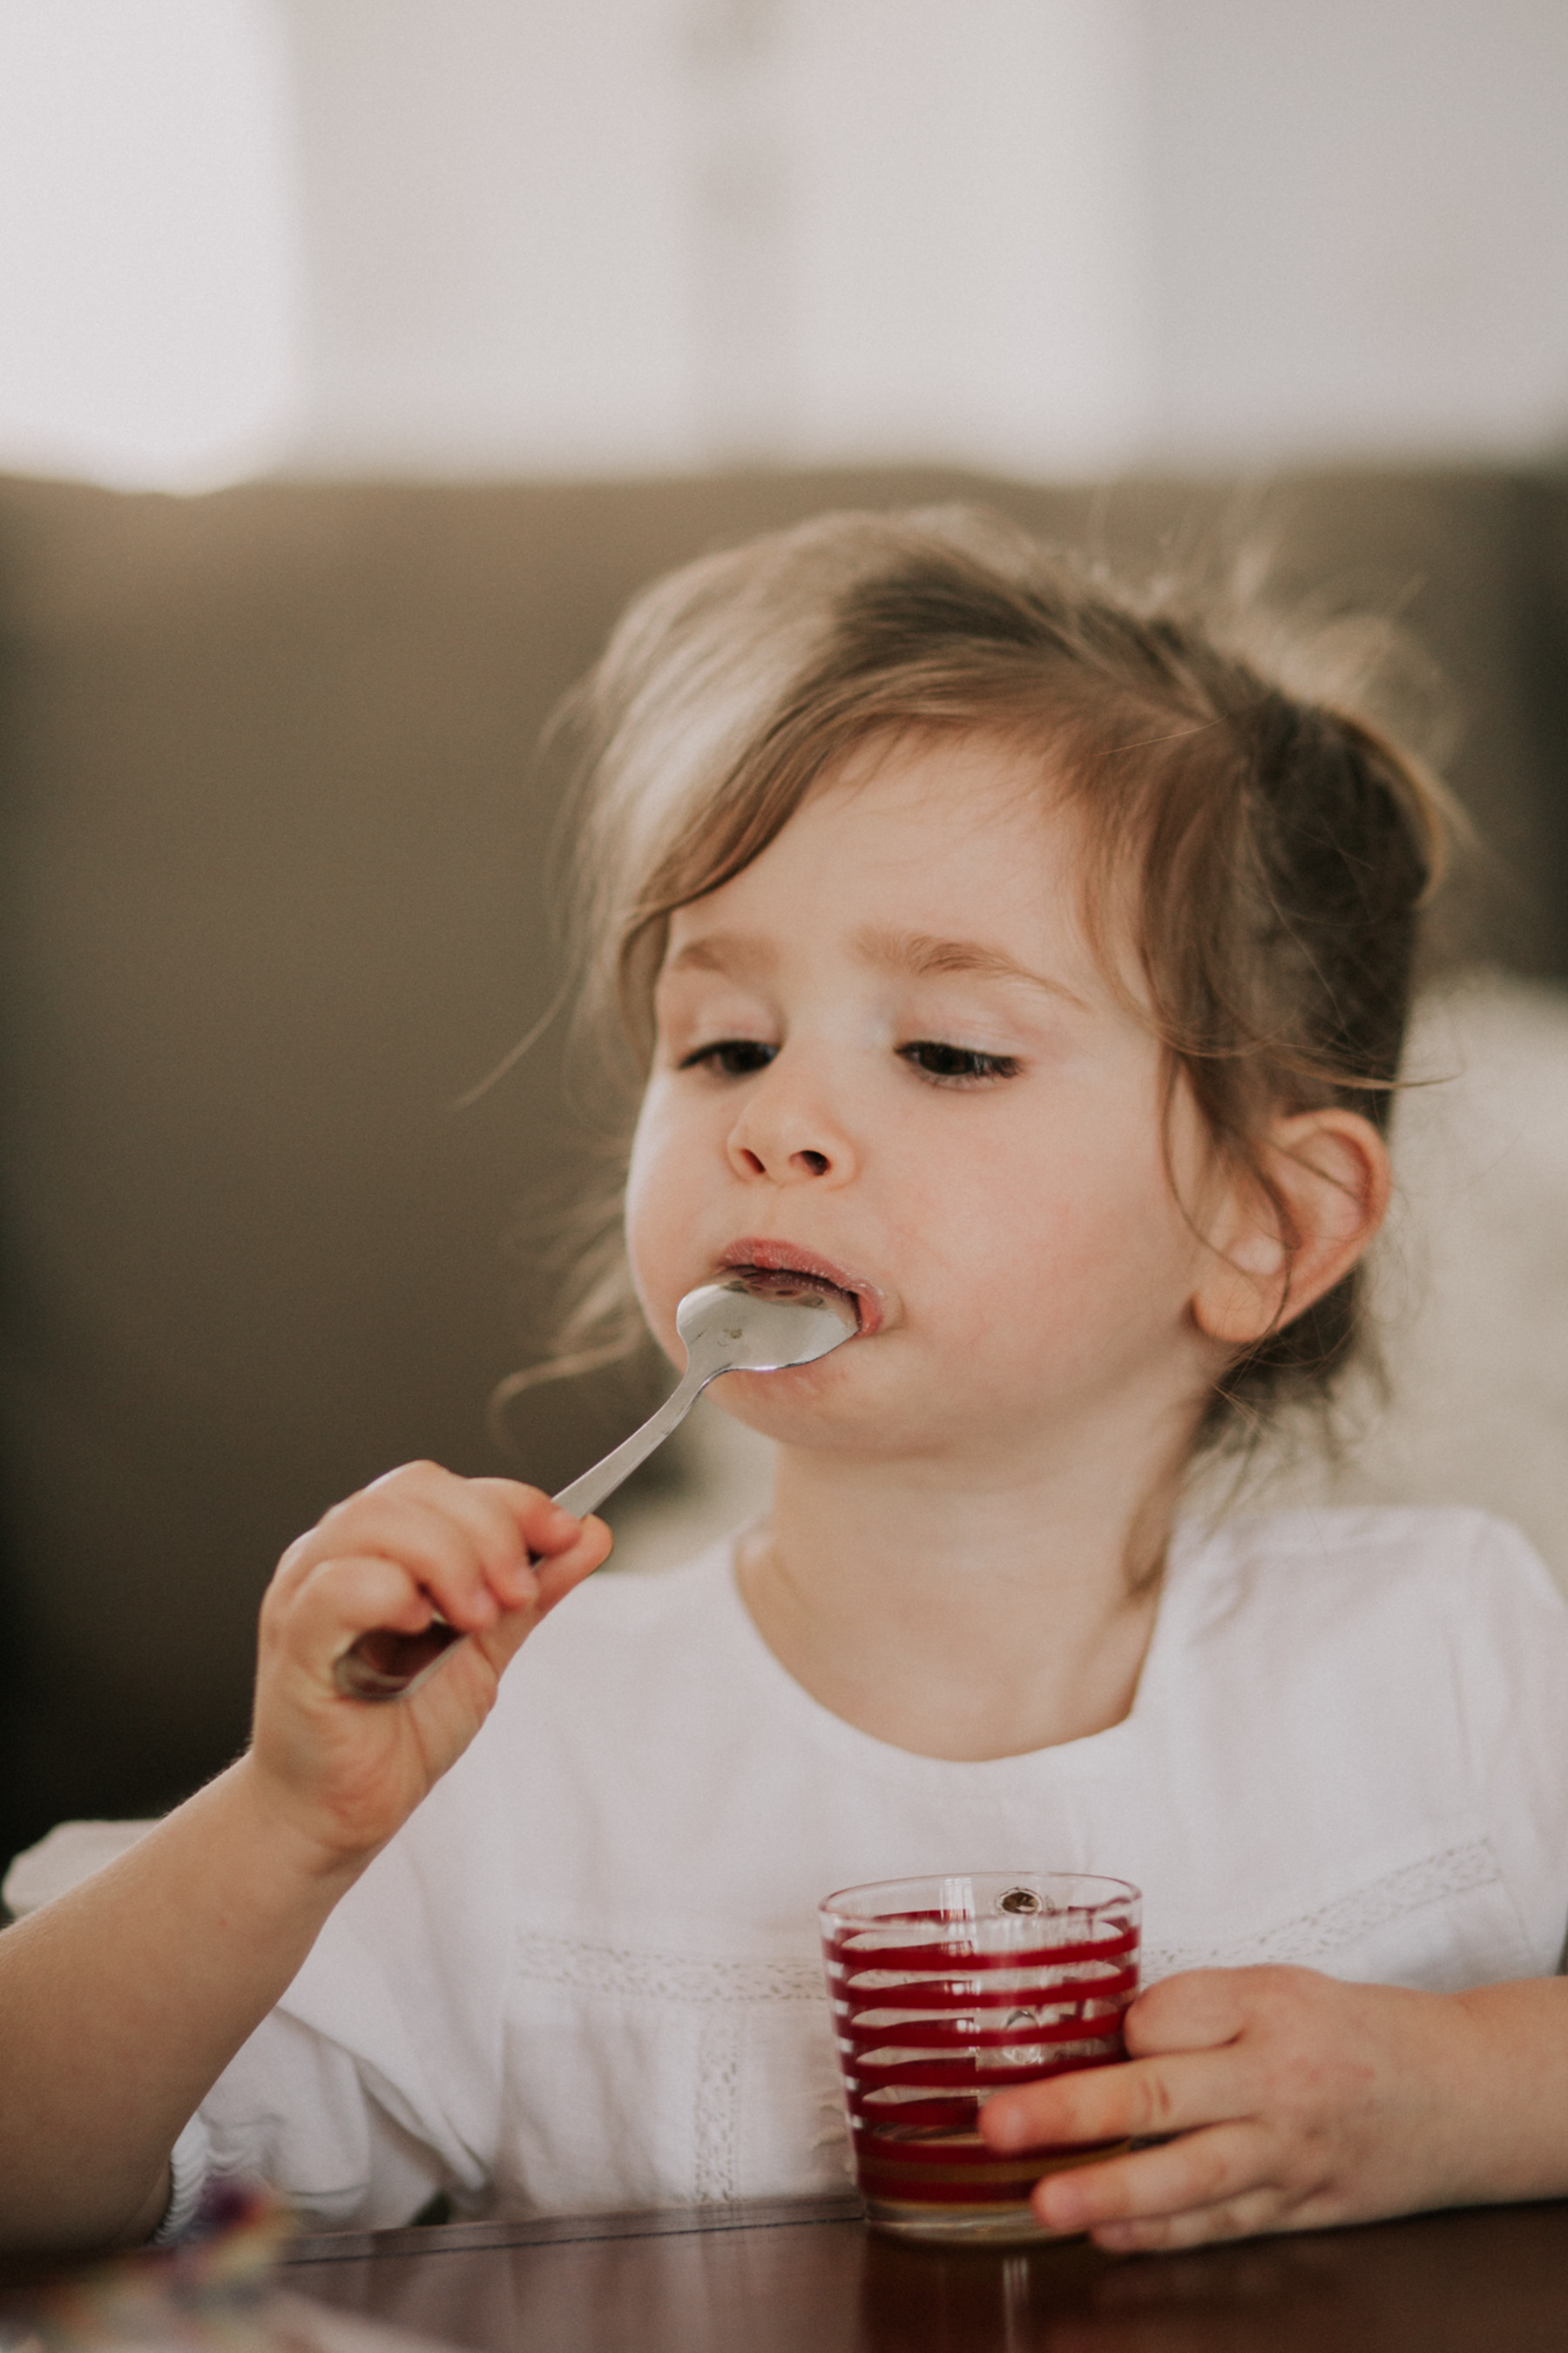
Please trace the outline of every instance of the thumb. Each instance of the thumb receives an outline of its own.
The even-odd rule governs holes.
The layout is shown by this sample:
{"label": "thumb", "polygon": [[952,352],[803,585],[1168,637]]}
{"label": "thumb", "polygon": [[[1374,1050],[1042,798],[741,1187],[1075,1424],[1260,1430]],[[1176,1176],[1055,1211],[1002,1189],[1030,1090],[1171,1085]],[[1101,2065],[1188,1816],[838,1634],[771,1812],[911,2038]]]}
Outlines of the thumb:
{"label": "thumb", "polygon": [[613,1547],[613,1535],[605,1524],[595,1515],[583,1520],[577,1539],[563,1551],[534,1562],[535,1595],[516,1608],[504,1612],[494,1625],[471,1636],[499,1677],[542,1620],[605,1561]]}
{"label": "thumb", "polygon": [[536,1618],[542,1619],[607,1559],[615,1545],[612,1531],[599,1516],[591,1514],[581,1522],[581,1536],[568,1551],[535,1564],[539,1593]]}

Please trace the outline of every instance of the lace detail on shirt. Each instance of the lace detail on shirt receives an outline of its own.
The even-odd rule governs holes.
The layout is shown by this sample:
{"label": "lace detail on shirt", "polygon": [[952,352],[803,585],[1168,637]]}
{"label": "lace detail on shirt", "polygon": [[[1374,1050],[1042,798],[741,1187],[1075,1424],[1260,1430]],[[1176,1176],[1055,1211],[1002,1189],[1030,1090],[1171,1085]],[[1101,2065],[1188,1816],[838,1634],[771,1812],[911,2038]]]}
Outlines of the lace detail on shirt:
{"label": "lace detail on shirt", "polygon": [[538,1980],[597,1993],[685,2003],[824,2002],[821,1966],[804,1959],[734,1959],[628,1947],[606,1947],[581,1939],[523,1930],[516,1947],[521,1971]]}
{"label": "lace detail on shirt", "polygon": [[1278,1963],[1310,1965],[1417,1909],[1497,1883],[1501,1873],[1489,1841],[1483,1839],[1432,1855],[1363,1886],[1318,1910],[1233,1942],[1180,1947],[1144,1947],[1142,1973],[1146,1983],[1188,1968]]}
{"label": "lace detail on shirt", "polygon": [[695,2110],[693,2197],[698,2204],[731,2202],[740,2197],[738,2150],[738,2105],[741,2060],[741,2019],[734,2005],[710,2008],[702,2021],[698,2047]]}
{"label": "lace detail on shirt", "polygon": [[814,2156],[828,2152],[827,2161],[835,2164],[845,2188],[853,2188],[855,2181],[853,2154],[847,2113],[837,2069],[834,2064],[831,2081],[825,2080],[816,2098],[818,2127],[812,2143]]}

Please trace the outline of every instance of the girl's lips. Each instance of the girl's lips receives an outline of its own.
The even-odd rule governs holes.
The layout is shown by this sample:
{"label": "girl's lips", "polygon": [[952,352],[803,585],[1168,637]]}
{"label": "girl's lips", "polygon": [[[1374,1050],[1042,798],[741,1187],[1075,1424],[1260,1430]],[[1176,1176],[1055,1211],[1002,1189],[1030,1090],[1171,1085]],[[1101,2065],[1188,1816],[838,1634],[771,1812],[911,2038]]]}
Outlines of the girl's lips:
{"label": "girl's lips", "polygon": [[813,1277],[855,1300],[862,1338],[877,1332],[885,1319],[886,1299],[878,1287],[824,1257],[784,1242],[748,1237],[728,1247],[718,1261],[721,1271],[736,1271],[749,1267],[763,1272],[790,1272]]}

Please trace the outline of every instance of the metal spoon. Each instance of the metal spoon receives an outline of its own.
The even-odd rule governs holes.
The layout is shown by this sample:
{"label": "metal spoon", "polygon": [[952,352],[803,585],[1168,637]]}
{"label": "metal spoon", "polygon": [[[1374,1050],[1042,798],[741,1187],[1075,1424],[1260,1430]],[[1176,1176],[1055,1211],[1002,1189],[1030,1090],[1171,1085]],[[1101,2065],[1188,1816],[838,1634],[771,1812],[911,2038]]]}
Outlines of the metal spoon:
{"label": "metal spoon", "polygon": [[[679,1301],[677,1329],[687,1351],[687,1367],[674,1392],[636,1432],[557,1495],[554,1501],[574,1516],[584,1516],[610,1495],[683,1420],[708,1383],[728,1371],[772,1372],[814,1362],[858,1334],[858,1311],[847,1294],[788,1273],[739,1273],[722,1282],[696,1289]],[[338,1690],[354,1698],[380,1700],[400,1696],[423,1680],[460,1634],[438,1617],[419,1635],[378,1630],[363,1634],[334,1664]]]}

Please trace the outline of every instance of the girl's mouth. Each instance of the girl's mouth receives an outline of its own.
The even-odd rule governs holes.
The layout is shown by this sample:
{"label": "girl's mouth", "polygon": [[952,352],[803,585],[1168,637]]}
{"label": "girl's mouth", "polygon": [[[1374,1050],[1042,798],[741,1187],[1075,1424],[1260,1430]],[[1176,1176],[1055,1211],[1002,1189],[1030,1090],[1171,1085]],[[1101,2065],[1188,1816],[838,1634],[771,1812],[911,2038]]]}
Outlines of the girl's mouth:
{"label": "girl's mouth", "polygon": [[883,1321],[883,1296],[874,1286],[831,1261],[786,1243],[746,1237],[723,1251],[719,1262],[721,1272],[746,1277],[749,1285],[759,1290],[834,1292],[848,1301],[856,1312],[862,1337],[874,1333]]}

